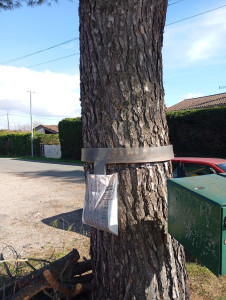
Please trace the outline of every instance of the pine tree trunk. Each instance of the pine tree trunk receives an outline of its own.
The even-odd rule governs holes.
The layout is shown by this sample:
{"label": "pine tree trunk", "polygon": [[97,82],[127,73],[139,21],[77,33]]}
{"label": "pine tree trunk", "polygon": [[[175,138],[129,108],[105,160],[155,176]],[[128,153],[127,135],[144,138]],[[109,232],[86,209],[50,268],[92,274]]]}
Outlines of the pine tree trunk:
{"label": "pine tree trunk", "polygon": [[[81,96],[84,148],[115,148],[164,146],[169,144],[167,123],[166,123],[162,77],[162,58],[161,53],[167,4],[167,0],[80,0],[81,86]],[[167,234],[167,192],[166,183],[172,172],[170,161],[148,165],[134,164],[107,165],[108,174],[118,171],[119,177],[119,236],[117,237],[109,233],[94,229],[91,230],[91,253],[93,266],[94,282],[93,299],[140,299],[189,299],[186,282],[186,274],[184,252],[183,248]],[[87,164],[86,168],[92,171],[92,166]]]}

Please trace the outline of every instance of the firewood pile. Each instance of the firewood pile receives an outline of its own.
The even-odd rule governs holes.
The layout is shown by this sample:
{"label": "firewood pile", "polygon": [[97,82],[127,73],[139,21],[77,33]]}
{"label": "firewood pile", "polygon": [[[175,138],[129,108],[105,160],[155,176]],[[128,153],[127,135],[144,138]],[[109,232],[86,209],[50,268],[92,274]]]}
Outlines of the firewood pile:
{"label": "firewood pile", "polygon": [[27,275],[17,278],[12,275],[8,266],[10,260],[4,259],[3,254],[0,254],[0,262],[5,268],[7,275],[11,280],[7,283],[0,287],[0,299],[5,300],[18,300],[41,299],[68,300],[75,299],[77,300],[82,299],[84,300],[89,299],[89,296],[91,289],[92,274],[91,269],[91,261],[86,259],[79,262],[80,256],[77,250],[73,249],[70,253],[63,257],[48,264],[45,264],[42,268],[35,270],[28,259],[17,259],[21,262],[25,263],[32,268],[33,271]]}

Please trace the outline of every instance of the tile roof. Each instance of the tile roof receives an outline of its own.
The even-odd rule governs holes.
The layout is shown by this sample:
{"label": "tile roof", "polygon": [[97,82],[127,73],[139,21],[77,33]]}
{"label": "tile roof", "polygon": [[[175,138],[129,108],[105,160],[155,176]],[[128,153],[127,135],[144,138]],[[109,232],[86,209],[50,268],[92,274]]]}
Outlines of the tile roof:
{"label": "tile roof", "polygon": [[41,128],[41,127],[45,129],[53,132],[54,133],[58,133],[59,132],[58,125],[40,125],[35,127],[36,130]]}
{"label": "tile roof", "polygon": [[167,111],[175,111],[182,110],[197,109],[206,108],[215,106],[219,106],[226,105],[226,93],[220,93],[222,94],[217,94],[213,95],[200,97],[196,98],[186,99],[172,106],[167,108]]}

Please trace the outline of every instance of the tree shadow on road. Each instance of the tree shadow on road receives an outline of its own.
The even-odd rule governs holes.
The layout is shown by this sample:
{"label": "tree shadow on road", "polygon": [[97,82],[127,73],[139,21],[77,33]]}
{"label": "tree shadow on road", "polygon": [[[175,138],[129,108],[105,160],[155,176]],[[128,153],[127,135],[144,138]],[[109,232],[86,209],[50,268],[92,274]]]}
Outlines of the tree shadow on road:
{"label": "tree shadow on road", "polygon": [[75,232],[89,237],[90,235],[90,227],[87,225],[82,223],[82,215],[83,209],[78,209],[78,210],[50,217],[50,218],[43,219],[42,222],[47,225],[57,228],[62,230]]}
{"label": "tree shadow on road", "polygon": [[16,174],[19,176],[31,177],[35,178],[38,177],[45,177],[58,179],[64,182],[84,183],[85,182],[84,171],[77,170],[69,171],[49,170],[40,170],[42,171],[26,172],[17,172]]}

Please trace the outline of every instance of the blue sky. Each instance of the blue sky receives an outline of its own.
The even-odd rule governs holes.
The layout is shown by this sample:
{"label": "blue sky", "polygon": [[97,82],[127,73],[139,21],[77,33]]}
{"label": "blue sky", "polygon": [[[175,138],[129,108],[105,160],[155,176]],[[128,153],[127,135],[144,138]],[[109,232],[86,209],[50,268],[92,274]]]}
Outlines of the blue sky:
{"label": "blue sky", "polygon": [[[170,106],[184,99],[195,97],[221,93],[226,91],[226,89],[219,89],[219,86],[226,86],[225,68],[226,58],[226,44],[225,40],[226,32],[226,1],[192,0],[185,0],[168,7],[168,11],[166,24],[192,16],[210,10],[214,11],[170,25],[165,27],[165,31],[163,53],[165,100],[167,106]],[[177,2],[173,0],[168,3]],[[220,9],[212,10],[219,7]]]}
{"label": "blue sky", "polygon": [[[0,55],[0,129],[7,128],[7,112],[9,115],[10,127],[15,130],[23,124],[29,124],[29,90],[36,92],[32,96],[33,123],[56,124],[64,117],[75,117],[80,115],[79,90],[79,34],[78,1],[59,0],[58,4],[54,4],[50,7],[46,5],[33,8],[24,7],[11,11],[0,11],[1,40]],[[168,107],[184,99],[226,92],[226,89],[219,89],[219,86],[226,86],[225,70],[226,54],[226,0],[170,0],[168,10],[164,36],[163,59],[163,66],[165,97],[165,102]],[[66,41],[70,42],[22,59],[17,58],[60,44]],[[172,23],[187,18],[189,19],[173,24]],[[193,16],[198,14],[202,15],[193,18],[189,18]],[[200,13],[213,10],[205,14]],[[45,63],[52,60],[57,60],[53,62]],[[69,56],[61,60],[57,59]]]}

